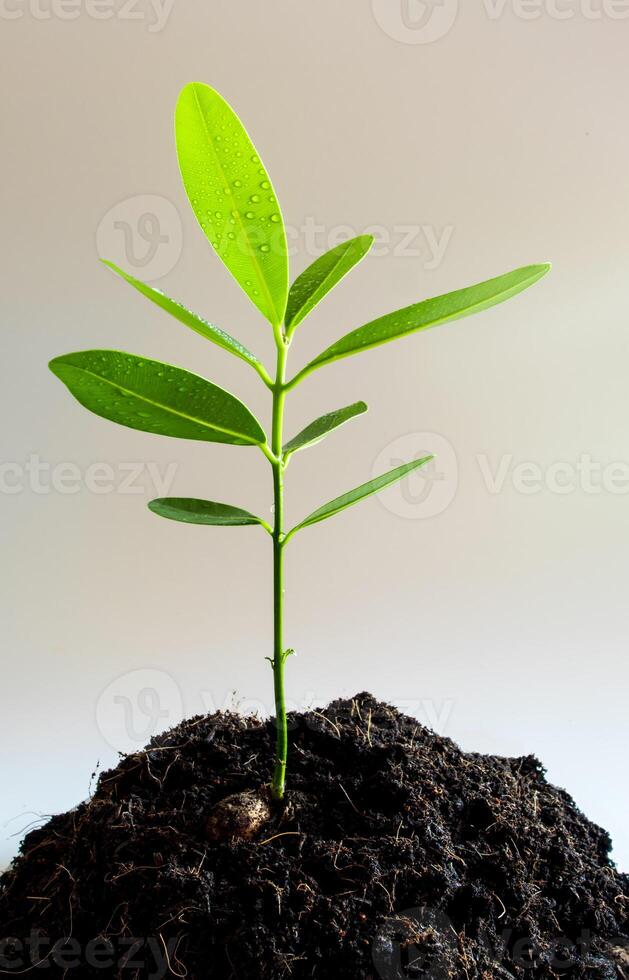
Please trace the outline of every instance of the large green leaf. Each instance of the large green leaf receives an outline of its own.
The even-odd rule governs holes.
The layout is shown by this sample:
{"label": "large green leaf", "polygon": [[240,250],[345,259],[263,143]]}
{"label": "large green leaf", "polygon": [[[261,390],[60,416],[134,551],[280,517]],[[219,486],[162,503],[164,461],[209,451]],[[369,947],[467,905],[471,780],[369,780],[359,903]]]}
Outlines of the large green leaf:
{"label": "large green leaf", "polygon": [[400,466],[336,498],[315,511],[290,531],[285,540],[287,540],[298,531],[311,525],[321,522],[392,484],[397,482],[410,472],[424,465],[434,458],[430,455]]}
{"label": "large green leaf", "polygon": [[104,264],[133,287],[139,292],[179,321],[206,339],[229,351],[248,363],[262,376],[265,381],[270,382],[269,376],[260,361],[241,343],[219,328],[209,323],[160,291],[138,280],[108,260],[102,260]]}
{"label": "large green leaf", "polygon": [[83,406],[100,416],[134,429],[181,438],[239,445],[262,445],[266,443],[265,435],[259,423],[243,403],[230,393],[200,377],[177,367],[118,351],[93,350],[60,356],[50,362],[50,368]]}
{"label": "large green leaf", "polygon": [[485,282],[418,303],[379,318],[349,333],[328,348],[304,368],[290,383],[291,388],[313,371],[324,365],[358,352],[369,349],[414,332],[471,315],[503,302],[521,292],[542,278],[551,269],[549,264],[524,267]]}
{"label": "large green leaf", "polygon": [[251,300],[275,328],[283,322],[288,292],[288,262],[285,230],[279,205],[267,173],[254,146],[237,115],[218,93],[206,85],[194,82],[183,89],[176,108],[176,141],[181,174],[193,210],[205,234],[221,259]]}
{"label": "large green leaf", "polygon": [[294,282],[289,293],[285,322],[289,336],[297,326],[314,308],[346,275],[369,252],[374,240],[372,235],[363,235],[338,245],[320,257],[305,270]]}
{"label": "large green leaf", "polygon": [[245,510],[230,505],[193,498],[158,498],[148,504],[150,510],[161,517],[180,522],[199,525],[232,526],[260,525],[270,530],[269,526],[266,522]]}
{"label": "large green leaf", "polygon": [[368,407],[365,402],[360,401],[353,404],[332,412],[321,417],[310,424],[283,447],[283,454],[287,456],[306,447],[314,445],[323,439],[327,434],[353,418],[368,411]]}

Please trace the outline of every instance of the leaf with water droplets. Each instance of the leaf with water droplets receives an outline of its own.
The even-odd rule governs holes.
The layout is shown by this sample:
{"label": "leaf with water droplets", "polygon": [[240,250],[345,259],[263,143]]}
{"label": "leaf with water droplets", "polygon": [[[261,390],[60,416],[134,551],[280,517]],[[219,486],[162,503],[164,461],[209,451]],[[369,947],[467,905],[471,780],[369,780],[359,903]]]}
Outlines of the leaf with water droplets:
{"label": "leaf with water droplets", "polygon": [[268,374],[258,359],[241,343],[219,328],[211,324],[189,310],[181,304],[171,299],[162,292],[138,280],[108,260],[102,260],[105,265],[159,307],[206,339],[229,351],[248,363],[268,382],[270,380]]}
{"label": "leaf with water droplets", "polygon": [[238,445],[264,445],[266,437],[259,423],[242,402],[230,393],[199,376],[168,364],[117,351],[93,350],[62,355],[51,361],[49,367],[84,407],[97,415],[133,429],[180,438]]}
{"label": "leaf with water droplets", "polygon": [[283,322],[288,292],[288,256],[285,230],[277,200],[267,173],[247,133],[235,112],[216,91],[204,84],[194,83],[183,88],[176,109],[176,135],[179,163],[185,188],[195,214],[205,234],[235,279],[266,318],[276,327]]}
{"label": "leaf with water droplets", "polygon": [[368,411],[368,407],[365,402],[361,401],[327,414],[319,418],[310,424],[284,446],[283,452],[286,457],[297,451],[316,444],[326,437],[329,433],[353,418]]}
{"label": "leaf with water droplets", "polygon": [[373,235],[364,235],[342,243],[321,256],[313,263],[296,279],[291,288],[289,294],[285,321],[289,336],[322,299],[346,276],[348,272],[364,258],[373,244]]}
{"label": "leaf with water droplets", "polygon": [[300,372],[291,384],[295,384],[308,374],[322,366],[355,353],[375,347],[400,337],[450,321],[469,316],[503,302],[533,285],[549,271],[551,265],[544,264],[524,267],[485,282],[418,303],[379,318],[349,333],[328,348]]}
{"label": "leaf with water droplets", "polygon": [[148,504],[149,509],[154,513],[164,518],[179,522],[200,525],[225,526],[236,526],[259,525],[270,531],[269,526],[266,522],[245,510],[230,505],[193,498],[158,498]]}
{"label": "leaf with water droplets", "polygon": [[424,465],[434,458],[432,456],[427,456],[398,467],[336,498],[315,511],[299,524],[287,535],[287,539],[300,530],[306,527],[320,522],[332,516],[362,500],[397,482],[412,471]]}

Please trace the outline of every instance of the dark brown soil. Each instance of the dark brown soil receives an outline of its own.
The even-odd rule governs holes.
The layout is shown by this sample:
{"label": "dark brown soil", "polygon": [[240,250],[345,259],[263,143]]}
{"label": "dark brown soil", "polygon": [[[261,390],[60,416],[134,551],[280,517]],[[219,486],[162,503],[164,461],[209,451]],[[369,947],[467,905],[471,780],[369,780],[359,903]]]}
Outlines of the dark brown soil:
{"label": "dark brown soil", "polygon": [[269,812],[262,794],[253,837],[231,839],[220,830],[224,811],[212,809],[232,794],[257,790],[269,780],[274,736],[272,723],[222,713],[187,721],[101,777],[93,800],[28,834],[20,857],[0,882],[0,971],[15,975],[126,978],[186,977],[190,980],[254,980],[320,978],[327,980],[422,980],[567,977],[609,980],[629,975],[629,880],[609,863],[609,837],[579,812],[567,794],[547,784],[541,764],[533,757],[511,759],[462,753],[455,745],[365,694],[318,712],[292,716],[290,788],[286,809]]}

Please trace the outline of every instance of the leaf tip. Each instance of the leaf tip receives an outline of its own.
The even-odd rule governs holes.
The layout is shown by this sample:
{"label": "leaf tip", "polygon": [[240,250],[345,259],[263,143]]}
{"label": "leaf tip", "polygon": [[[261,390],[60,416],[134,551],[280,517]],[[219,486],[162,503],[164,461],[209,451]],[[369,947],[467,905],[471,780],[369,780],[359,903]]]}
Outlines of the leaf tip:
{"label": "leaf tip", "polygon": [[183,86],[179,94],[176,105],[176,113],[184,106],[187,100],[191,100],[198,105],[201,97],[205,96],[227,105],[226,101],[217,90],[204,82],[196,81],[192,81]]}
{"label": "leaf tip", "polygon": [[103,258],[98,259],[103,265],[117,276],[122,278],[127,281],[131,281],[129,275],[121,268],[117,264],[110,260]]}
{"label": "leaf tip", "polygon": [[532,265],[528,267],[528,271],[537,279],[540,279],[547,275],[552,269],[552,262],[545,262]]}
{"label": "leaf tip", "polygon": [[194,93],[197,89],[209,87],[204,83],[197,81],[192,81],[185,84],[180,91],[178,98],[180,100],[184,96]]}

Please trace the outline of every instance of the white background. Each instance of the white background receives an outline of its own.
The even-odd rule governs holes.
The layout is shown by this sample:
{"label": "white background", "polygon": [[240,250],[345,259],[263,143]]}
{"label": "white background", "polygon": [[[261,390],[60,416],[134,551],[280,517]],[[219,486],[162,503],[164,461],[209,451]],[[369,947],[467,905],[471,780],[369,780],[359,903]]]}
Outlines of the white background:
{"label": "white background", "polygon": [[[118,428],[80,410],[45,366],[55,354],[97,346],[125,349],[181,364],[229,387],[268,423],[268,394],[248,367],[180,327],[113,278],[98,262],[99,250],[124,263],[124,225],[133,232],[131,258],[145,255],[138,220],[147,209],[158,216],[163,238],[148,276],[271,361],[270,331],[216,260],[190,213],[180,184],[171,134],[177,92],[188,80],[207,80],[235,105],[264,156],[298,245],[292,268],[298,272],[321,251],[328,235],[382,226],[390,237],[298,331],[291,357],[296,368],[342,334],[381,313],[531,262],[553,260],[552,276],[504,307],[329,367],[310,378],[288,402],[288,434],[326,411],[364,397],[371,411],[292,463],[287,480],[288,514],[295,521],[329,498],[370,478],[377,464],[418,452],[431,437],[444,449],[434,486],[409,485],[297,536],[287,561],[287,640],[300,655],[288,665],[289,695],[299,707],[366,689],[397,703],[471,750],[539,757],[590,817],[611,830],[620,867],[629,867],[626,694],[629,539],[629,388],[628,124],[628,5],[565,0],[556,7],[475,2],[426,10],[422,3],[271,0],[180,0],[160,12],[148,4],[102,6],[7,0],[2,8],[4,98],[1,196],[3,288],[1,563],[3,646],[0,861],[7,863],[29,821],[70,807],[88,794],[92,770],[182,716],[243,699],[245,707],[272,710],[269,665],[271,627],[269,542],[260,529],[199,530],[158,521],[144,505],[157,491],[145,469],[131,494],[116,470],[111,492],[94,493],[92,463],[175,466],[171,493],[221,499],[268,515],[271,485],[265,461],[257,451],[170,441]],[[79,467],[79,492],[63,492],[62,462]],[[590,458],[604,475],[593,489],[577,468]],[[39,482],[24,467],[34,456],[53,467]],[[325,228],[314,247],[305,230],[314,224]],[[429,244],[448,239],[441,257]]]}

